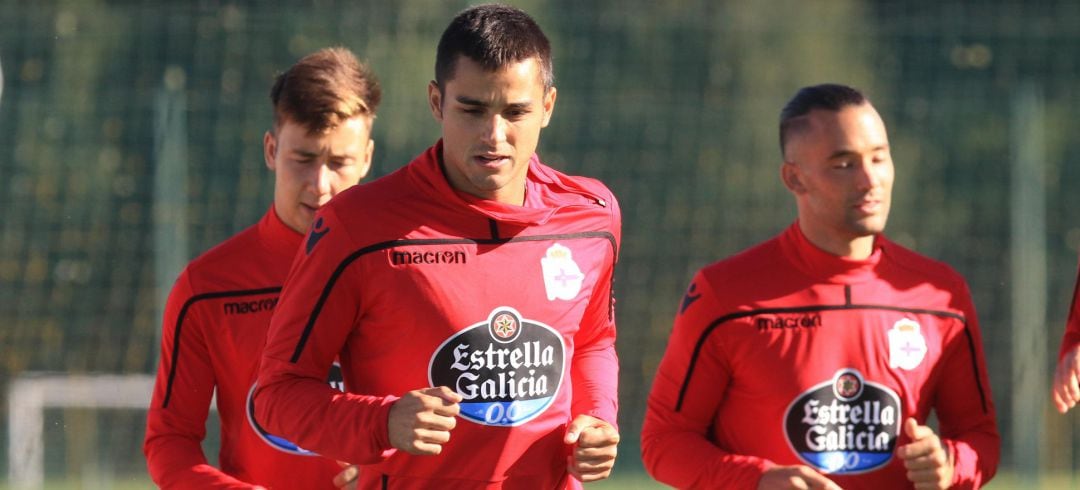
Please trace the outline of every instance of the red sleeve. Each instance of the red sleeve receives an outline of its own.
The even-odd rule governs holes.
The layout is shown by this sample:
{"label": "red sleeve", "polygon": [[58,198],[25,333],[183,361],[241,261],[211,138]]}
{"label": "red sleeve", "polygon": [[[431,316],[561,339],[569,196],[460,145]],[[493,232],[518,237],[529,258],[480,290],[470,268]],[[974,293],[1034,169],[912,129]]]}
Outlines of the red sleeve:
{"label": "red sleeve", "polygon": [[256,418],[263,427],[321,455],[358,464],[375,464],[391,454],[387,425],[390,405],[398,398],[369,396],[337,392],[325,382],[326,375],[358,318],[361,291],[357,279],[354,250],[344,225],[336,218],[333,207],[323,209],[316,218],[317,232],[309,233],[295,260],[273,315],[259,369],[258,386],[255,396]]}
{"label": "red sleeve", "polygon": [[[774,464],[764,458],[728,453],[709,440],[708,432],[731,379],[731,371],[720,345],[714,342],[699,343],[716,319],[722,315],[716,296],[700,271],[692,282],[680,306],[666,351],[657,371],[648,400],[642,435],[642,455],[646,470],[658,481],[679,488],[755,489],[763,471]],[[687,372],[696,356],[692,376]],[[684,390],[683,383],[688,377],[692,381]]]}
{"label": "red sleeve", "polygon": [[617,395],[619,366],[615,347],[616,333],[613,285],[614,269],[621,240],[621,218],[616,200],[612,196],[610,203],[612,214],[611,230],[615,239],[611,262],[606,264],[598,278],[579,330],[575,337],[575,350],[571,368],[571,376],[573,388],[572,415],[585,414],[604,420],[617,427],[618,399]]}
{"label": "red sleeve", "polygon": [[981,335],[975,310],[965,283],[957,286],[957,299],[967,321],[965,332],[953,339],[942,359],[942,380],[937,383],[936,402],[934,406],[939,422],[940,435],[955,460],[955,475],[952,489],[977,489],[990,480],[996,472],[1000,450],[1000,438],[996,426],[996,417],[986,367]]}
{"label": "red sleeve", "polygon": [[1078,295],[1080,295],[1080,272],[1078,272],[1076,283],[1074,287],[1073,297],[1070,308],[1065,332],[1062,341],[1058,357],[1059,363],[1066,353],[1075,348],[1080,342],[1080,302],[1078,302]]}
{"label": "red sleeve", "polygon": [[164,316],[160,359],[148,417],[143,450],[147,460],[149,472],[154,482],[163,489],[243,489],[258,488],[227,475],[208,463],[202,450],[201,443],[205,436],[205,426],[215,384],[215,378],[204,334],[205,319],[192,306],[200,299],[193,293],[187,269],[179,277],[168,298]]}

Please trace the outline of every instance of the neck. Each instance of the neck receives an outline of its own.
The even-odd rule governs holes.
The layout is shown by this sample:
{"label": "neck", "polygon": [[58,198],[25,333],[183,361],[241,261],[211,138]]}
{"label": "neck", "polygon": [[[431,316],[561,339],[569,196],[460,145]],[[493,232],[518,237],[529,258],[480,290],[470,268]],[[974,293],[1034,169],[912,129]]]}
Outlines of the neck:
{"label": "neck", "polygon": [[839,236],[828,231],[816,230],[806,226],[804,221],[800,221],[800,229],[808,241],[819,248],[831,254],[841,257],[856,260],[865,260],[873,254],[875,235],[868,235],[851,237],[847,236]]}

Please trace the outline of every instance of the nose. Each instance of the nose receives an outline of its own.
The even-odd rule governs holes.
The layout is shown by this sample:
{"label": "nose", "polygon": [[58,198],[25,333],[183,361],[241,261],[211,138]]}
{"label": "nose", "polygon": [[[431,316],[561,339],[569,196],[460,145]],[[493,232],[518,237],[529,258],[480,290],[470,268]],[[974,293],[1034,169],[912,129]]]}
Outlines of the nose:
{"label": "nose", "polygon": [[881,178],[879,171],[872,158],[868,157],[861,160],[856,171],[856,185],[860,191],[867,191],[876,187],[880,184]]}
{"label": "nose", "polygon": [[493,146],[494,146],[505,141],[507,132],[506,127],[508,123],[500,114],[494,114],[484,125],[483,138],[484,142]]}
{"label": "nose", "polygon": [[315,191],[320,198],[320,204],[323,204],[322,196],[329,196],[331,192],[332,173],[327,162],[322,162],[316,166],[312,173],[311,182]]}

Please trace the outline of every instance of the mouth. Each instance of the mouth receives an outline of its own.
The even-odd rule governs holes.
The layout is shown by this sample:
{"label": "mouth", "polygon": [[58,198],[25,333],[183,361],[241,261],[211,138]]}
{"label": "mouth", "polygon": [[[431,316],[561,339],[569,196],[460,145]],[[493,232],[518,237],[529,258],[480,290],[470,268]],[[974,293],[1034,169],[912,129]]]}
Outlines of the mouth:
{"label": "mouth", "polygon": [[878,213],[882,207],[882,201],[879,199],[863,199],[856,202],[853,206],[854,209],[860,213],[868,215]]}
{"label": "mouth", "polygon": [[479,166],[490,169],[495,169],[508,164],[511,162],[511,158],[505,155],[492,153],[485,153],[481,154],[475,155],[472,158],[473,162]]}

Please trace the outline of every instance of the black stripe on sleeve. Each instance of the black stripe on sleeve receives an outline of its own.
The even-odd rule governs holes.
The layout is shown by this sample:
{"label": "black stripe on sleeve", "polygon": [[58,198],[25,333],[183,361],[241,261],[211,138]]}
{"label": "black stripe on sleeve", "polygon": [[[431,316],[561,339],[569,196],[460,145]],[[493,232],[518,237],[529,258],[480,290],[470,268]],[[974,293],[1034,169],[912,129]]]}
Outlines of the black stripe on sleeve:
{"label": "black stripe on sleeve", "polygon": [[987,399],[979,375],[978,358],[976,354],[976,348],[974,339],[965,321],[965,327],[964,332],[968,342],[968,348],[971,354],[973,374],[980,396],[982,408],[984,413],[988,413]]}
{"label": "black stripe on sleeve", "polygon": [[492,239],[498,240],[500,237],[499,232],[498,225],[497,221],[493,219],[489,219],[489,224],[491,240]]}
{"label": "black stripe on sleeve", "polygon": [[966,318],[962,315],[952,312],[937,310],[905,308],[886,305],[864,305],[847,303],[843,305],[812,305],[797,307],[759,309],[729,314],[716,319],[707,326],[700,336],[695,345],[689,365],[675,405],[676,413],[681,410],[694,370],[697,361],[705,343],[712,332],[723,323],[738,319],[761,314],[801,313],[815,311],[856,310],[881,310],[930,315],[957,319],[963,323],[966,337],[973,361],[973,374],[981,399],[984,412],[988,411],[986,396],[979,374],[974,340],[968,328]]}
{"label": "black stripe on sleeve", "polygon": [[609,241],[613,250],[613,256],[617,257],[618,252],[615,238],[612,233],[604,231],[589,231],[575,233],[528,236],[519,236],[501,239],[491,238],[480,239],[468,238],[422,239],[409,239],[395,240],[377,243],[360,249],[345,257],[334,270],[323,289],[302,332],[290,361],[295,364],[299,359],[317,320],[334,286],[345,269],[360,257],[375,252],[401,246],[426,246],[456,244],[491,245],[501,245],[510,243],[557,240],[586,239],[602,238]]}
{"label": "black stripe on sleeve", "polygon": [[167,382],[165,396],[161,408],[167,408],[171,397],[171,391],[179,362],[180,350],[180,339],[184,320],[190,307],[202,300],[232,297],[253,296],[280,293],[281,286],[248,290],[226,291],[198,294],[191,297],[184,303],[177,318],[174,330],[171,364]]}

